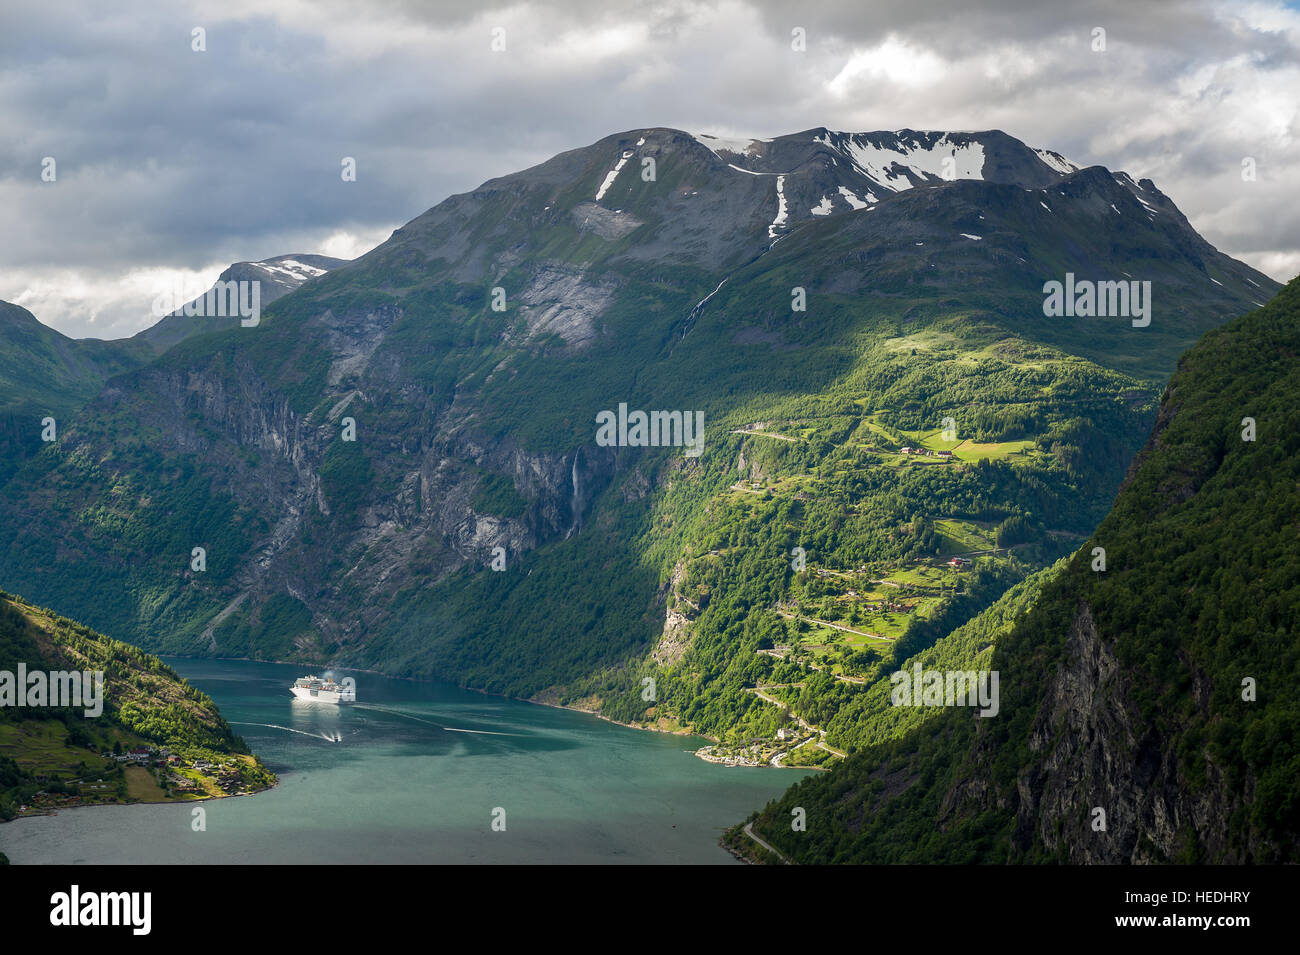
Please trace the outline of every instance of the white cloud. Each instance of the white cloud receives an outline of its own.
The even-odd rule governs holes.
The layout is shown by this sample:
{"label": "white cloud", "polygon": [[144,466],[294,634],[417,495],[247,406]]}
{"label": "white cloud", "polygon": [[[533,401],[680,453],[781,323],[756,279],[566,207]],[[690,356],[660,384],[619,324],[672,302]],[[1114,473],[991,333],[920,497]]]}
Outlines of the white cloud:
{"label": "white cloud", "polygon": [[1243,254],[1240,258],[1248,264],[1260,271],[1275,277],[1286,276],[1293,277],[1300,274],[1300,251],[1292,250],[1285,251],[1272,251]]}
{"label": "white cloud", "polygon": [[7,294],[5,298],[33,313],[45,323],[73,337],[116,338],[128,337],[156,323],[159,318],[153,314],[153,304],[161,293],[179,287],[193,297],[207,290],[229,263],[222,263],[194,270],[159,267],[134,268],[119,274],[108,272],[73,268],[31,269],[5,275],[6,286],[21,289],[15,294]]}
{"label": "white cloud", "polygon": [[395,224],[391,227],[356,231],[341,230],[331,233],[318,244],[319,254],[345,259],[353,259],[361,256],[386,240],[400,224]]}
{"label": "white cloud", "polygon": [[854,95],[881,95],[881,85],[902,87],[910,91],[930,88],[949,79],[948,64],[932,52],[921,47],[912,46],[892,36],[878,46],[853,53],[838,74],[825,85],[833,97],[842,98]]}

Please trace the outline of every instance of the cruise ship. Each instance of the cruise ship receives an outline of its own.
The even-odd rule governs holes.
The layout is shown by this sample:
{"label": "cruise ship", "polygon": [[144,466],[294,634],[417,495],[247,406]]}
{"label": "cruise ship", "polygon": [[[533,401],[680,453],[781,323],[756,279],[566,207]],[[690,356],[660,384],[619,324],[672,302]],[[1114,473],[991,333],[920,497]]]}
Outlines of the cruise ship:
{"label": "cruise ship", "polygon": [[338,683],[331,679],[309,675],[296,680],[290,689],[296,699],[334,704],[349,703],[356,703],[355,686],[350,683],[346,685]]}

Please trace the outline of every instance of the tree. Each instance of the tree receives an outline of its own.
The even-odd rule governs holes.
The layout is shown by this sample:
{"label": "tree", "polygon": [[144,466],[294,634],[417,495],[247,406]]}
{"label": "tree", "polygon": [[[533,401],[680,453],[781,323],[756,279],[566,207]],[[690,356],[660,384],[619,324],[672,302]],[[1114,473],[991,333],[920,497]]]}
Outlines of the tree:
{"label": "tree", "polygon": [[69,747],[88,748],[93,748],[93,741],[85,727],[78,722],[71,722],[68,727],[66,742]]}
{"label": "tree", "polygon": [[1009,517],[1000,524],[995,531],[996,547],[1007,547],[1030,541],[1035,537],[1035,527],[1025,516],[1017,514]]}

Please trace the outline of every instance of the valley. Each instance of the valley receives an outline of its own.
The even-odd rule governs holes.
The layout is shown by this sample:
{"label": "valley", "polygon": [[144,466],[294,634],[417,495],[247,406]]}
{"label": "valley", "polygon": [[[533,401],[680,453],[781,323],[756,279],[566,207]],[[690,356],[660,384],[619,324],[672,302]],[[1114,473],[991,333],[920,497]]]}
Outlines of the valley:
{"label": "valley", "polygon": [[[1105,519],[1159,416],[1160,397],[1186,348],[1278,291],[1277,283],[1208,245],[1153,183],[1036,151],[1003,133],[841,133],[820,129],[738,144],[661,127],[619,133],[439,203],[353,262],[317,259],[265,307],[259,323],[192,331],[167,318],[147,354],[85,384],[57,441],[31,446],[0,482],[0,581],[17,592],[153,653],[358,668],[586,710],[635,727],[683,729],[713,739],[698,755],[725,764],[818,770],[803,792],[826,793],[884,751],[950,725],[942,709],[891,707],[888,674],[905,667],[983,671],[1032,605],[1056,586]],[[1047,314],[1043,284],[1055,277],[1095,281],[1131,272],[1148,284],[1145,321]],[[827,861],[840,849],[796,847],[764,817],[758,829],[789,858]],[[278,276],[302,255],[244,264]]]}

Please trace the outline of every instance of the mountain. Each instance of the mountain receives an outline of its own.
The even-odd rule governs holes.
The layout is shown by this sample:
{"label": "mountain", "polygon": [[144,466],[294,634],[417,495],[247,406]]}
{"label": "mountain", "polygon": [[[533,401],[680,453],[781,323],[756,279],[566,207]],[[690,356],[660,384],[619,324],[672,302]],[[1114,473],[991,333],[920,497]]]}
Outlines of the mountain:
{"label": "mountain", "polygon": [[[0,591],[0,692],[7,695],[0,709],[0,821],[9,820],[26,808],[36,811],[109,802],[180,799],[265,788],[276,780],[231,730],[208,696],[194,689],[157,658]],[[30,699],[36,673],[45,674],[49,686],[39,692],[54,694],[55,673],[102,673],[103,684],[96,692],[87,682],[73,705],[56,705],[52,697],[41,697],[39,707]],[[112,754],[161,748],[178,759],[164,774],[135,763],[124,765]],[[221,770],[201,768],[203,763],[225,765],[224,777]]]}
{"label": "mountain", "polygon": [[55,429],[67,426],[70,414],[95,395],[112,375],[137,367],[149,354],[134,343],[71,339],[40,323],[27,309],[0,301],[0,481],[9,476],[20,461],[37,452],[42,446],[43,419],[55,418]]}
{"label": "mountain", "polygon": [[[728,143],[671,129],[646,129],[612,136],[439,203],[367,255],[331,270],[270,305],[257,326],[186,338],[150,363],[112,378],[58,440],[0,487],[0,581],[150,650],[336,662],[589,707],[626,721],[690,726],[738,749],[772,742],[793,717],[828,730],[827,742],[781,758],[828,760],[867,744],[859,697],[892,666],[972,618],[1017,582],[1067,553],[1104,518],[1178,355],[1205,332],[1275,292],[1277,283],[1209,247],[1153,184],[1028,148],[1002,133],[834,133],[820,128],[767,141]],[[703,453],[598,441],[597,418],[621,407],[703,414]],[[1148,317],[1067,318],[1045,315],[1044,283],[1149,281]]]}
{"label": "mountain", "polygon": [[[1000,672],[1001,706],[995,718],[981,718],[962,708],[939,707],[910,731],[859,752],[829,775],[801,783],[751,820],[755,830],[781,852],[798,862],[1283,863],[1300,859],[1300,779],[1297,628],[1300,623],[1300,548],[1294,518],[1300,503],[1300,420],[1291,397],[1300,362],[1300,280],[1294,280],[1269,304],[1207,334],[1183,359],[1164,393],[1153,429],[1105,520],[1013,624],[994,636],[991,659],[973,657],[974,643],[948,661],[957,670],[981,665]],[[795,806],[807,812],[807,832],[790,831]],[[728,839],[743,852],[749,839],[737,829]],[[1097,568],[1095,548],[1105,548],[1105,569]]]}
{"label": "mountain", "polygon": [[[279,256],[256,262],[238,262],[223,271],[217,279],[218,283],[241,282],[260,282],[260,305],[267,306],[305,283],[349,261],[322,255],[297,253]],[[155,355],[160,354],[191,335],[226,330],[239,326],[239,318],[229,316],[188,316],[180,312],[184,305],[176,311],[163,317],[155,324],[133,336],[131,341],[147,346]],[[205,296],[186,304],[191,307]]]}

